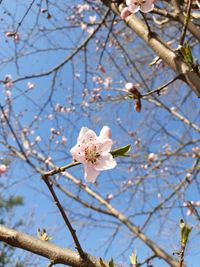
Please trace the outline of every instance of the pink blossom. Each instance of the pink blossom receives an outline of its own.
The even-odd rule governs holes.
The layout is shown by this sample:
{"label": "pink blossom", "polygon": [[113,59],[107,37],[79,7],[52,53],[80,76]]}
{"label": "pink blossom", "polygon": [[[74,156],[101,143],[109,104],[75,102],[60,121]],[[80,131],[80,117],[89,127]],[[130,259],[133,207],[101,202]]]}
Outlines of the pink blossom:
{"label": "pink blossom", "polygon": [[61,143],[63,145],[67,142],[67,138],[64,136],[62,136]]}
{"label": "pink blossom", "polygon": [[90,23],[93,24],[96,22],[96,15],[92,16],[89,16]]}
{"label": "pink blossom", "polygon": [[155,153],[150,153],[148,156],[148,161],[154,161],[158,160],[158,155],[154,154]]}
{"label": "pink blossom", "polygon": [[36,136],[35,140],[36,142],[40,142],[41,141],[41,137],[40,136]]}
{"label": "pink blossom", "polygon": [[0,175],[4,174],[7,170],[7,166],[5,164],[1,164],[0,167]]}
{"label": "pink blossom", "polygon": [[85,177],[86,181],[94,183],[100,171],[111,169],[116,166],[116,162],[113,157],[110,153],[111,149],[113,143],[111,139],[111,132],[110,127],[104,126],[101,131],[98,137],[95,132],[91,130],[86,127],[82,127],[77,140],[77,143],[70,151],[72,155],[73,159],[81,163],[83,163],[84,167]]}
{"label": "pink blossom", "polygon": [[28,89],[30,89],[30,90],[34,88],[35,87],[34,83],[30,82],[28,82],[27,85]]}
{"label": "pink blossom", "polygon": [[6,89],[11,89],[13,85],[12,78],[13,77],[9,74],[5,75],[5,80],[4,81]]}
{"label": "pink blossom", "polygon": [[135,12],[142,11],[143,13],[147,13],[153,10],[154,6],[155,0],[126,0],[126,3],[128,11],[126,10],[122,10],[121,16],[125,13],[129,11],[132,13],[137,13]]}
{"label": "pink blossom", "polygon": [[184,207],[188,208],[187,215],[188,216],[189,216],[195,213],[196,212],[195,208],[197,207],[198,209],[200,206],[200,201],[195,201],[197,202],[191,201],[186,201],[188,202],[184,202],[183,205]]}

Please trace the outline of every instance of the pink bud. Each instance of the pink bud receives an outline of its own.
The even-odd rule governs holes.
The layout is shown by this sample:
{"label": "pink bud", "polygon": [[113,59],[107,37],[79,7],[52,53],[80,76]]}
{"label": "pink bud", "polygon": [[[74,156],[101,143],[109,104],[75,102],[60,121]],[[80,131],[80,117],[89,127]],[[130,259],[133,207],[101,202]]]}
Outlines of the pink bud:
{"label": "pink bud", "polygon": [[140,99],[136,99],[135,104],[135,110],[136,112],[140,112],[142,108],[141,100]]}
{"label": "pink bud", "polygon": [[152,153],[151,152],[148,156],[148,160],[151,161],[155,161],[159,158],[158,157],[156,154]]}
{"label": "pink bud", "polygon": [[35,83],[29,82],[27,84],[28,89],[31,89],[29,90],[33,89],[35,85],[33,84]]}
{"label": "pink bud", "polygon": [[192,209],[188,209],[187,214],[187,216],[191,216],[193,212]]}
{"label": "pink bud", "polygon": [[0,167],[0,175],[4,174],[7,170],[7,166],[3,164],[1,164]]}
{"label": "pink bud", "polygon": [[49,11],[47,10],[49,9],[43,8],[41,9],[41,13],[45,13]]}
{"label": "pink bud", "polygon": [[200,207],[200,201],[197,201],[195,204],[196,207]]}
{"label": "pink bud", "polygon": [[101,72],[105,74],[106,72],[105,68],[100,64],[97,66],[97,69],[101,71]]}
{"label": "pink bud", "polygon": [[16,32],[9,31],[4,34],[8,37],[14,37],[16,33]]}

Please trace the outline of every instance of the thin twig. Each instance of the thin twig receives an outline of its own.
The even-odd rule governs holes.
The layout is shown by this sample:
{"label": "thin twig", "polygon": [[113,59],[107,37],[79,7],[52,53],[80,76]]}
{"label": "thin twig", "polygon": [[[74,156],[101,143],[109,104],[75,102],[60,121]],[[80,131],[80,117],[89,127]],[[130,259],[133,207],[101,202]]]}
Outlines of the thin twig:
{"label": "thin twig", "polygon": [[184,26],[183,24],[182,34],[180,39],[180,43],[181,47],[183,45],[187,30],[188,22],[189,24],[191,10],[192,4],[192,0],[189,0],[188,2],[186,16],[184,20]]}
{"label": "thin twig", "polygon": [[80,162],[74,161],[64,166],[60,167],[58,167],[49,171],[44,173],[43,176],[43,177],[47,176],[45,177],[49,177],[59,173],[63,172],[68,169],[81,164]]}
{"label": "thin twig", "polygon": [[181,75],[178,75],[172,79],[168,82],[161,86],[156,89],[152,90],[149,92],[145,94],[141,95],[141,98],[151,95],[154,93],[155,93],[159,94],[160,92],[161,91],[165,88],[171,84],[176,81],[176,80],[181,78]]}
{"label": "thin twig", "polygon": [[45,183],[47,186],[55,202],[55,203],[59,210],[70,232],[75,244],[77,250],[81,258],[85,260],[87,257],[87,255],[83,250],[81,246],[75,231],[70,222],[56,194],[53,188],[53,183],[50,181],[49,176],[45,175],[43,175],[42,178]]}
{"label": "thin twig", "polygon": [[147,18],[146,20],[146,15],[142,12],[140,12],[142,16],[144,19],[144,21],[147,27],[148,31],[149,39],[153,34],[153,33],[151,29],[149,24],[148,23]]}

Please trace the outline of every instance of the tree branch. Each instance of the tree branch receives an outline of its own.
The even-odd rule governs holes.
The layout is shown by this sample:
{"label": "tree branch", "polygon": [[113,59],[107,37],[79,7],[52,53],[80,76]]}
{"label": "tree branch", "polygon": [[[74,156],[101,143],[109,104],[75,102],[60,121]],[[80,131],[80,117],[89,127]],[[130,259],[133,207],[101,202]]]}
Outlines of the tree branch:
{"label": "tree branch", "polygon": [[[86,262],[82,260],[79,254],[69,249],[65,249],[44,241],[42,241],[31,236],[18,231],[12,229],[0,224],[0,241],[2,241],[13,247],[17,247],[33,253],[44,257],[48,259],[55,264],[62,264],[73,267],[101,267],[99,259],[92,256],[88,255]],[[115,264],[116,267],[120,267],[120,266]],[[105,264],[109,264],[106,261]]]}

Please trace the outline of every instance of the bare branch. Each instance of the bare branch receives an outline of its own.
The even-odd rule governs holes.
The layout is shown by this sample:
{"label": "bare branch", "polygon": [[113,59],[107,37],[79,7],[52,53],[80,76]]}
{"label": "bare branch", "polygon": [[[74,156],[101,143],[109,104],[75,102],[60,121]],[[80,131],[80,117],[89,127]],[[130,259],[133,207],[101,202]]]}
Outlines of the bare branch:
{"label": "bare branch", "polygon": [[[74,267],[101,267],[99,259],[92,256],[88,255],[87,259],[84,263],[79,254],[69,249],[61,248],[53,244],[43,241],[37,239],[31,236],[18,231],[14,230],[3,225],[0,225],[0,240],[14,247],[17,247],[33,253],[44,257],[48,259],[55,264],[62,264]],[[120,267],[118,264],[116,267]]]}

